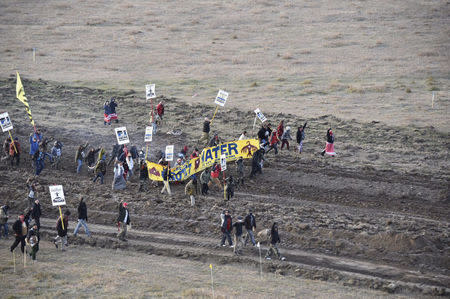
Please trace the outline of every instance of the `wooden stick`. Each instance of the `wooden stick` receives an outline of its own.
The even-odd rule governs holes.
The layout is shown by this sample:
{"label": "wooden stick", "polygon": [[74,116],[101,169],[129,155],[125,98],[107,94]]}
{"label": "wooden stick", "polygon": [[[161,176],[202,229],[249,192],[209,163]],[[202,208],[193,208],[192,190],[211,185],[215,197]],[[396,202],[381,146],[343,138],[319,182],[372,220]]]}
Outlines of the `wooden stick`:
{"label": "wooden stick", "polygon": [[210,124],[212,124],[216,114],[219,108],[219,106],[217,106],[212,119],[211,120]]}
{"label": "wooden stick", "polygon": [[59,206],[60,217],[62,226],[63,231],[64,229],[64,225],[62,213],[61,207]]}
{"label": "wooden stick", "polygon": [[16,154],[18,154],[17,148],[16,147],[12,136],[10,130],[8,132],[10,136],[11,140],[12,143]]}

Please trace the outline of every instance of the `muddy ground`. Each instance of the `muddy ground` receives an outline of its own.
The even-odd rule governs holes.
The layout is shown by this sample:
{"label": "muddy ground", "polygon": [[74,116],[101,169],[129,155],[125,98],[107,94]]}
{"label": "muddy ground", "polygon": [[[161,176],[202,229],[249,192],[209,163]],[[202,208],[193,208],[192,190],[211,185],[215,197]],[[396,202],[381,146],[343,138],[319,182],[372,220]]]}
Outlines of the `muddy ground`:
{"label": "muddy ground", "polygon": [[[287,114],[266,114],[273,125],[284,119],[293,128],[308,120],[304,152],[300,155],[295,150],[295,143],[291,143],[291,150],[267,154],[263,174],[253,179],[246,178],[245,185],[238,188],[234,199],[225,203],[222,193],[214,188],[208,197],[199,196],[196,207],[191,209],[182,184],[173,184],[174,197],[170,198],[159,193],[160,189],[149,185],[147,192],[138,192],[139,182],[137,176],[132,177],[125,191],[111,192],[112,167],[108,168],[104,186],[90,182],[92,175],[84,168],[80,176],[75,173],[74,155],[77,146],[86,141],[96,147],[102,146],[110,151],[115,141],[113,127],[126,125],[132,144],[143,148],[144,130],[149,121],[150,105],[133,89],[112,93],[106,90],[72,87],[42,80],[32,81],[23,76],[23,82],[37,126],[42,129],[46,137],[50,136],[64,142],[62,170],[53,170],[48,163],[38,180],[41,185],[38,196],[42,201],[45,218],[56,218],[57,210],[51,207],[48,184],[63,184],[68,206],[75,218],[79,195],[87,197],[90,223],[100,224],[93,240],[87,240],[88,245],[104,247],[121,247],[144,252],[157,250],[157,254],[211,262],[257,264],[257,252],[247,248],[242,258],[235,258],[230,251],[220,248],[219,213],[226,208],[230,209],[233,217],[244,216],[249,207],[257,217],[258,229],[268,228],[274,220],[280,222],[281,250],[288,262],[265,262],[264,271],[322,280],[407,294],[448,294],[450,261],[449,238],[449,158],[450,140],[448,135],[431,127],[398,127],[379,122],[366,123],[344,120],[328,115],[307,119]],[[2,110],[8,111],[14,124],[13,135],[19,137],[23,150],[21,167],[12,169],[2,164],[0,175],[0,202],[10,204],[13,214],[26,208],[26,179],[33,174],[30,160],[27,156],[29,135],[32,129],[21,103],[14,98],[15,78],[0,79],[0,99]],[[155,159],[156,153],[168,144],[174,144],[177,152],[186,144],[192,149],[201,135],[202,119],[213,114],[213,106],[186,103],[170,97],[160,97],[166,101],[166,118],[150,147],[150,159]],[[257,131],[252,129],[254,112],[220,108],[212,127],[226,141],[236,140],[244,128],[253,136]],[[106,227],[113,227],[117,214],[117,205],[120,200],[129,201],[133,228],[144,232],[133,236],[128,244],[117,243]],[[117,96],[120,122],[109,127],[103,125],[102,103],[111,96]],[[319,156],[325,142],[325,135],[327,127],[333,127],[336,137],[336,158]],[[180,136],[165,134],[174,129],[181,129],[184,133]],[[236,169],[231,162],[227,173],[234,174]],[[83,244],[85,240],[71,238],[71,242]],[[43,231],[51,231],[51,219]],[[247,162],[245,172],[251,172]],[[153,234],[161,234],[158,239]]]}

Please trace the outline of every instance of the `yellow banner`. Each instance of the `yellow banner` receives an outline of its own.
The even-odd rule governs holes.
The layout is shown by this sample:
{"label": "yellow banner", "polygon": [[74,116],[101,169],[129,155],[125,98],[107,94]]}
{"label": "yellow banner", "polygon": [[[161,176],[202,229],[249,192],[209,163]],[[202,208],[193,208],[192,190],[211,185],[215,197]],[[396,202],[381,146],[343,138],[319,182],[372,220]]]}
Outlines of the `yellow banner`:
{"label": "yellow banner", "polygon": [[16,95],[17,99],[19,99],[25,106],[26,111],[30,119],[32,125],[35,126],[34,121],[32,118],[32,116],[30,108],[26,97],[25,94],[24,88],[21,81],[19,73],[17,71]]}
{"label": "yellow banner", "polygon": [[[249,139],[247,140],[242,140],[223,143],[217,146],[204,148],[199,157],[190,160],[185,164],[171,169],[171,174],[170,181],[182,181],[189,178],[192,175],[212,166],[215,162],[219,163],[221,155],[225,154],[227,163],[236,160],[241,157],[244,158],[252,158],[254,152],[259,149],[259,141],[256,139]],[[152,162],[147,162],[149,177],[151,180],[162,181],[162,174],[163,166]]]}

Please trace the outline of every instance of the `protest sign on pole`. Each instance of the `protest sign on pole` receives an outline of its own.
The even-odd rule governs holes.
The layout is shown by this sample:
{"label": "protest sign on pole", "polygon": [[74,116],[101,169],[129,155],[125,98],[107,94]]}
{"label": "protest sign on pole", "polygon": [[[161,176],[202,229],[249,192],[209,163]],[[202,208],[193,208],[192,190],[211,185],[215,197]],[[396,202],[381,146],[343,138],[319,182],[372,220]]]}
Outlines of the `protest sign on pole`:
{"label": "protest sign on pole", "polygon": [[146,142],[146,151],[145,158],[147,161],[148,151],[149,144],[152,140],[153,132],[153,127],[151,126],[146,126],[145,134],[144,139],[145,144]]}
{"label": "protest sign on pole", "polygon": [[219,106],[224,107],[229,95],[228,92],[221,90],[220,89],[215,99],[215,103],[217,106],[215,110],[214,114],[211,120],[211,125],[213,121],[218,110]]}
{"label": "protest sign on pole", "polygon": [[52,202],[52,206],[58,206],[60,214],[60,217],[63,230],[64,228],[64,223],[61,209],[61,205],[66,205],[66,203],[65,199],[62,185],[51,185],[53,186],[49,186],[49,189],[51,197]]}
{"label": "protest sign on pole", "polygon": [[151,99],[156,98],[155,89],[155,84],[147,84],[146,87],[146,98],[147,100]]}
{"label": "protest sign on pole", "polygon": [[226,155],[224,154],[222,154],[220,158],[220,162],[221,168],[223,174],[224,188],[224,198],[226,201],[226,184],[227,186],[226,179],[226,174],[225,172],[227,168],[226,159]]}
{"label": "protest sign on pole", "polygon": [[165,160],[169,162],[169,161],[173,161],[174,153],[174,145],[168,145],[166,146],[165,155]]}
{"label": "protest sign on pole", "polygon": [[119,145],[126,144],[130,143],[126,127],[118,127],[120,128],[115,128],[115,132],[117,140]]}
{"label": "protest sign on pole", "polygon": [[12,123],[8,114],[8,112],[3,112],[5,113],[0,114],[0,125],[2,129],[3,132],[8,132],[15,151],[17,153],[18,153],[17,149],[15,145],[14,140],[12,136],[11,131],[13,128],[13,127]]}
{"label": "protest sign on pole", "polygon": [[259,108],[255,109],[254,111],[256,115],[260,120],[263,124],[267,119],[262,112],[261,112]]}

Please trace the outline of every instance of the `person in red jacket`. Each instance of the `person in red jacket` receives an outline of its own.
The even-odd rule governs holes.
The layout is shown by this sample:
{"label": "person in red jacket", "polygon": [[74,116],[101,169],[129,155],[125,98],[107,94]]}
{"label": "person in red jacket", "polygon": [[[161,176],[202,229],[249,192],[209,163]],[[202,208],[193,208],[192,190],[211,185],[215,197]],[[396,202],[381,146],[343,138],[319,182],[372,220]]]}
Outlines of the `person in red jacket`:
{"label": "person in red jacket", "polygon": [[20,160],[20,154],[21,152],[20,143],[18,142],[18,138],[16,137],[13,142],[10,143],[9,153],[10,157],[11,166],[13,166],[14,160],[16,160],[16,166],[19,166]]}
{"label": "person in red jacket", "polygon": [[281,137],[283,135],[284,131],[284,120],[281,120],[277,128],[277,133],[278,135],[276,136]]}
{"label": "person in red jacket", "polygon": [[163,120],[164,110],[164,102],[162,101],[160,101],[158,105],[156,107],[157,120],[159,123],[160,126],[162,121]]}
{"label": "person in red jacket", "polygon": [[223,187],[219,179],[219,176],[221,171],[221,167],[219,164],[215,163],[214,163],[212,167],[211,174],[211,180],[208,184],[208,187],[211,188],[213,182],[217,185],[220,190],[223,190]]}
{"label": "person in red jacket", "polygon": [[278,135],[277,131],[274,131],[272,134],[271,140],[270,141],[270,145],[268,150],[267,153],[274,149],[276,155],[278,152],[278,151],[277,147],[280,141],[279,140],[277,135]]}

